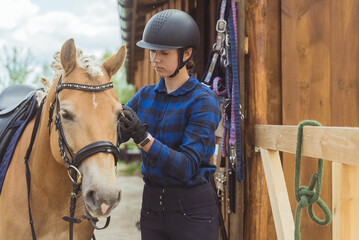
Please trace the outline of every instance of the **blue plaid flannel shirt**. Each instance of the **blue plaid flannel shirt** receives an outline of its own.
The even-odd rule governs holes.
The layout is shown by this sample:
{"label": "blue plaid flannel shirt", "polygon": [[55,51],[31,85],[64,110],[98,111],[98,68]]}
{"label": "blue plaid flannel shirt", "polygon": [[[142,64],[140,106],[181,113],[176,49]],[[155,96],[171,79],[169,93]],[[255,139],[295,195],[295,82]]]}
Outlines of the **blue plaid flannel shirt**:
{"label": "blue plaid flannel shirt", "polygon": [[[142,158],[143,162],[141,171],[144,177],[145,184],[152,186],[191,186],[201,184],[209,181],[209,176],[215,172],[216,167],[208,162],[215,150],[215,132],[220,120],[220,109],[217,96],[209,88],[204,86],[195,77],[190,77],[180,88],[168,95],[166,90],[164,79],[161,79],[159,83],[154,85],[145,86],[128,102],[127,106],[132,108],[138,115],[142,122],[147,123],[149,127],[148,131],[155,139],[148,153],[141,150]],[[128,137],[122,135],[121,142],[127,141]]]}

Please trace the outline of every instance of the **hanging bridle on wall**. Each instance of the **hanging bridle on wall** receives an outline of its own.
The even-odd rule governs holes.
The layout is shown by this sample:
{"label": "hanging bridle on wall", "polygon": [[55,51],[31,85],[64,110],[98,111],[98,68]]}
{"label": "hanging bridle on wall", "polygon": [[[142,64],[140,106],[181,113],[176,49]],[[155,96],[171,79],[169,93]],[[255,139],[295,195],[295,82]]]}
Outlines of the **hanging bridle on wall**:
{"label": "hanging bridle on wall", "polygon": [[[239,74],[237,52],[238,38],[237,40],[236,2],[232,0],[218,0],[219,15],[216,27],[216,41],[210,54],[204,74],[201,80],[202,84],[212,89],[214,93],[218,96],[220,102],[223,106],[223,114],[224,116],[221,149],[221,162],[228,159],[228,167],[224,170],[226,174],[218,175],[217,180],[217,192],[220,196],[219,202],[224,199],[223,190],[224,192],[223,184],[225,181],[228,186],[226,196],[228,203],[228,208],[226,212],[229,214],[235,211],[236,202],[235,198],[236,196],[235,191],[236,187],[235,180],[243,182],[245,177],[244,160],[242,153],[241,122],[244,118],[241,110],[239,84]],[[222,216],[219,217],[220,227],[223,240],[228,238],[224,225]]]}
{"label": "hanging bridle on wall", "polygon": [[[48,124],[49,130],[49,135],[51,132],[51,124],[53,121],[54,104],[56,104],[56,110],[54,118],[55,128],[58,133],[59,137],[58,139],[60,154],[65,163],[65,167],[71,180],[73,183],[73,190],[71,194],[70,205],[70,215],[62,218],[69,223],[69,239],[73,240],[73,223],[81,223],[81,220],[74,217],[76,205],[77,194],[81,189],[82,177],[80,172],[78,169],[82,162],[88,157],[101,152],[110,153],[114,156],[115,166],[119,157],[119,143],[117,140],[117,146],[108,141],[97,141],[87,145],[81,149],[77,153],[73,153],[65,137],[61,121],[60,112],[60,103],[58,97],[59,92],[64,89],[81,90],[81,91],[94,92],[104,91],[113,88],[113,84],[112,82],[100,85],[88,85],[73,83],[62,83],[62,76],[60,76],[55,92],[55,100],[51,103],[49,111],[49,120]],[[43,101],[36,118],[30,144],[25,157],[26,171],[26,176],[28,188],[28,197],[29,215],[31,228],[33,239],[36,239],[31,212],[29,196],[30,196],[30,171],[28,165],[28,161],[34,141],[38,127],[42,108],[44,101]],[[110,215],[107,219],[105,224],[102,228],[95,226],[98,219],[90,216],[83,216],[83,218],[89,220],[90,223],[95,229],[100,230],[106,228],[110,222]]]}

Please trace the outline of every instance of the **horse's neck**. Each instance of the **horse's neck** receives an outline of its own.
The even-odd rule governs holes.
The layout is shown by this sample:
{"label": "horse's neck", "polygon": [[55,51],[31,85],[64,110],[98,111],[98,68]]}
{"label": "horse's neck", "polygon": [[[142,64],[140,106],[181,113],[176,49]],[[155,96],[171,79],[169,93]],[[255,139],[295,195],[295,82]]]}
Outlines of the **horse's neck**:
{"label": "horse's neck", "polygon": [[[72,183],[68,176],[64,166],[56,161],[52,153],[49,132],[47,125],[48,123],[48,110],[44,106],[36,137],[30,157],[29,161],[29,165],[31,173],[31,209],[37,229],[36,234],[42,239],[48,239],[55,236],[52,234],[56,233],[59,239],[68,234],[68,223],[62,220],[62,216],[69,216],[70,196],[72,189]],[[87,222],[85,222],[75,226],[75,239],[88,239],[92,234],[93,230]],[[83,205],[81,196],[77,202],[75,217],[80,218],[85,214],[83,208],[79,207]],[[55,131],[50,134],[57,134]],[[52,229],[50,232],[48,228]]]}

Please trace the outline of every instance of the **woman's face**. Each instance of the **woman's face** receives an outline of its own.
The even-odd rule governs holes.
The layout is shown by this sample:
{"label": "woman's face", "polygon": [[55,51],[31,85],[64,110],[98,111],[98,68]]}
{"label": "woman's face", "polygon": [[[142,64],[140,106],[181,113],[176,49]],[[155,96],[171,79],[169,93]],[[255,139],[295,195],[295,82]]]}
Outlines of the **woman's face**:
{"label": "woman's face", "polygon": [[168,77],[174,73],[177,68],[178,64],[178,53],[177,49],[172,49],[168,50],[150,50],[150,60],[154,69],[160,78],[161,77]]}

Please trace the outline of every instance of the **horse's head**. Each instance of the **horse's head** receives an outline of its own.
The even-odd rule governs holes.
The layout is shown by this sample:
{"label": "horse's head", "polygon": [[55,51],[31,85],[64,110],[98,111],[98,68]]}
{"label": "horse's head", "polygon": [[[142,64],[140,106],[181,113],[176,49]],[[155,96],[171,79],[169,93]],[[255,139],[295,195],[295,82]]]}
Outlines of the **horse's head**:
{"label": "horse's head", "polygon": [[[57,91],[55,105],[54,117],[55,123],[51,127],[51,150],[55,158],[60,164],[64,165],[64,158],[60,155],[59,138],[62,132],[65,139],[62,144],[68,146],[63,149],[71,163],[73,160],[71,156],[73,153],[75,158],[78,152],[86,146],[92,146],[92,149],[85,149],[85,154],[82,155],[81,160],[77,167],[82,177],[82,194],[86,211],[93,217],[104,217],[109,215],[112,210],[118,205],[120,198],[120,190],[117,183],[115,172],[115,153],[118,136],[117,135],[118,117],[122,109],[115,92],[111,87],[103,87],[103,89],[97,90],[91,88],[109,83],[111,76],[115,74],[122,65],[126,55],[126,49],[123,45],[116,54],[111,57],[101,65],[94,57],[83,57],[81,52],[77,51],[73,40],[71,39],[64,43],[59,56],[61,64],[61,80],[64,87],[67,83],[90,86],[91,89],[73,89],[65,86],[61,91]],[[58,118],[62,129],[56,132],[56,118]],[[104,150],[107,147],[100,144],[104,142],[112,148]],[[91,145],[93,143],[99,143],[101,146],[96,148]]]}

